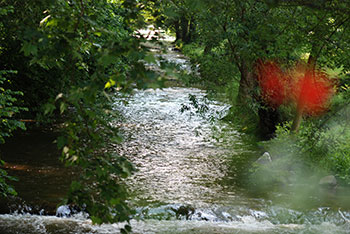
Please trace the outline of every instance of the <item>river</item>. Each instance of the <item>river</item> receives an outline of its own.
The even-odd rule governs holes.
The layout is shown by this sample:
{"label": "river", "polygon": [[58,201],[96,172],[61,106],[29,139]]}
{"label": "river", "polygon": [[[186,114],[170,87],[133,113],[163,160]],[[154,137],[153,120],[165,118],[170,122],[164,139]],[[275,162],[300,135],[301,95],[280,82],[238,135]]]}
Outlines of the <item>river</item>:
{"label": "river", "polygon": [[[137,167],[137,172],[126,181],[131,192],[130,202],[137,211],[131,222],[132,228],[135,233],[296,233],[350,233],[350,209],[329,206],[318,203],[305,207],[291,205],[284,201],[293,200],[289,194],[277,193],[272,197],[287,197],[282,203],[269,197],[256,195],[240,184],[241,168],[255,154],[261,153],[232,126],[219,120],[229,108],[227,104],[214,100],[205,99],[206,91],[196,88],[174,87],[159,89],[136,90],[129,96],[115,96],[115,111],[124,113],[124,121],[110,124],[119,124],[125,135],[125,141],[114,149],[128,158]],[[21,198],[27,202],[22,203],[21,208],[0,216],[0,234],[25,233],[118,233],[122,224],[114,224],[92,225],[90,220],[82,212],[69,217],[57,217],[49,212],[45,212],[45,205],[51,207],[57,204],[67,190],[70,178],[74,176],[74,172],[63,167],[57,160],[57,151],[51,143],[55,135],[49,132],[35,132],[25,134],[22,138],[9,142],[9,148],[2,150],[7,154],[8,170],[22,180],[16,184]],[[192,95],[206,111],[198,113],[189,100]],[[186,63],[182,55],[172,52],[171,59]],[[39,212],[30,212],[34,208]]]}

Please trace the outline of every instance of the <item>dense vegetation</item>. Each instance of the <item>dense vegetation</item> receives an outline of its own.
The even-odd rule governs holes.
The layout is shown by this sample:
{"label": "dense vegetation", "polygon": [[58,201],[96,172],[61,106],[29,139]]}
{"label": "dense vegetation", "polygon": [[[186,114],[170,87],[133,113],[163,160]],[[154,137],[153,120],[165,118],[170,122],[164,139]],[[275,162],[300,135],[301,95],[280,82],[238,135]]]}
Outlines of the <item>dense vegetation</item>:
{"label": "dense vegetation", "polygon": [[[231,113],[224,119],[240,124],[242,131],[256,135],[265,140],[275,137],[270,143],[274,145],[287,143],[293,157],[307,162],[309,168],[330,172],[350,183],[350,134],[348,126],[350,83],[350,3],[338,0],[308,1],[290,0],[286,1],[186,0],[149,1],[145,0],[82,0],[78,1],[56,0],[38,0],[32,1],[0,0],[0,91],[1,144],[17,128],[25,129],[22,119],[34,119],[40,124],[59,124],[62,132],[56,143],[62,151],[62,160],[68,165],[80,167],[83,172],[78,180],[72,184],[68,201],[84,206],[95,223],[128,221],[132,212],[126,203],[127,192],[120,179],[132,173],[133,167],[127,160],[106,150],[121,141],[118,131],[109,121],[119,114],[112,111],[110,95],[115,91],[126,92],[134,87],[144,88],[158,77],[145,68],[141,61],[147,56],[147,50],[140,44],[143,39],[135,30],[145,27],[147,22],[167,29],[176,36],[176,46],[191,58],[193,65],[199,64],[199,77],[186,77],[189,83],[198,82],[212,92],[224,92],[232,105]],[[259,61],[275,61],[286,71],[302,61],[311,69],[316,68],[326,70],[334,80],[336,92],[329,110],[316,118],[306,115],[298,131],[292,137],[289,130],[297,107],[290,105],[272,106],[261,95],[256,67]],[[0,175],[1,195],[16,193],[4,182],[10,178],[2,169]],[[286,154],[278,151],[274,155]]]}
{"label": "dense vegetation", "polygon": [[[74,1],[59,0],[11,1],[0,1],[0,64],[1,100],[0,104],[1,132],[0,139],[2,143],[15,129],[24,128],[23,120],[34,119],[37,124],[57,124],[62,134],[57,140],[57,145],[62,151],[62,159],[67,165],[79,167],[82,172],[80,178],[73,182],[68,197],[68,202],[79,205],[85,209],[95,223],[128,221],[132,212],[126,203],[127,191],[120,180],[132,173],[133,167],[126,159],[107,149],[122,141],[116,127],[111,125],[110,119],[119,114],[112,111],[110,95],[113,91],[125,92],[135,87],[145,87],[155,76],[144,68],[140,60],[144,58],[147,52],[139,43],[143,40],[134,30],[144,27],[145,20],[142,16],[150,1],[121,1],[117,0],[99,1],[86,0]],[[14,194],[13,189],[5,184],[5,180],[12,179],[1,169],[0,182],[2,195]],[[127,225],[124,232],[130,229]]]}
{"label": "dense vegetation", "polygon": [[[173,1],[166,2],[164,9],[166,16],[163,22],[173,30],[177,39],[176,44],[191,59],[193,64],[199,64],[200,78],[189,78],[188,81],[199,82],[213,92],[225,93],[232,105],[231,113],[225,119],[239,124],[244,132],[258,136],[262,140],[274,139],[264,144],[267,150],[271,150],[275,158],[291,156],[289,161],[284,159],[284,163],[294,164],[296,160],[308,166],[309,170],[321,171],[325,174],[330,173],[335,175],[346,183],[350,183],[350,162],[348,117],[349,111],[349,74],[350,68],[349,51],[350,32],[349,3],[342,1],[300,1],[296,0],[284,1],[210,1],[202,0],[194,1]],[[307,70],[320,72],[331,79],[335,94],[323,114],[314,117],[312,113],[303,114],[303,121],[300,127],[301,115],[296,104],[282,105],[275,105],[264,98],[259,79],[259,64],[267,62],[280,65],[281,73],[287,73],[293,67],[303,66]],[[184,22],[188,23],[186,27],[177,27]],[[269,84],[279,85],[278,79]],[[298,130],[293,135],[289,134],[292,129]],[[277,93],[279,88],[273,87]],[[284,146],[276,149],[276,145]],[[284,165],[286,169],[292,165]],[[311,86],[309,89],[318,89]],[[277,97],[276,93],[271,95]],[[192,35],[187,37],[182,35]]]}

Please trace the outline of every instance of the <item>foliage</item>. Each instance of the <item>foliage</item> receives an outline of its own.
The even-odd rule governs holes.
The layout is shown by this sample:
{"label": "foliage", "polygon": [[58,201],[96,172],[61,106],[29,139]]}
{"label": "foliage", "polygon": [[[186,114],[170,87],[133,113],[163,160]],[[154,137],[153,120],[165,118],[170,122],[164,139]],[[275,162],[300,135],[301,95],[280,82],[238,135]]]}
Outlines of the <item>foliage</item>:
{"label": "foliage", "polygon": [[[2,21],[0,25],[0,66],[10,70],[17,70],[18,74],[10,79],[12,88],[23,92],[25,106],[30,107],[30,117],[36,117],[40,122],[47,121],[51,123],[59,120],[62,127],[62,136],[57,139],[58,146],[62,151],[62,159],[68,166],[76,166],[81,171],[80,178],[72,184],[68,201],[84,206],[94,223],[129,221],[132,211],[126,203],[128,195],[122,179],[131,174],[133,167],[126,159],[114,153],[113,145],[122,142],[118,130],[109,123],[114,114],[110,105],[112,100],[109,96],[114,92],[127,92],[133,88],[144,88],[157,77],[145,68],[142,61],[148,52],[140,43],[143,38],[134,31],[144,26],[144,15],[151,1],[94,0],[65,1],[41,0],[23,2],[12,0],[0,2]],[[130,232],[130,226],[125,226],[124,232]],[[64,118],[59,119],[58,114]]]}
{"label": "foliage", "polygon": [[[145,52],[139,50],[140,46],[138,40],[132,36],[134,26],[138,28],[140,23],[132,1],[110,3],[103,1],[80,1],[70,6],[65,2],[61,2],[50,11],[50,16],[40,30],[49,41],[47,47],[39,48],[35,61],[42,66],[53,66],[62,70],[62,77],[72,88],[65,90],[55,98],[56,103],[46,105],[46,112],[50,113],[58,108],[61,114],[65,114],[67,118],[64,124],[63,135],[57,141],[58,145],[62,150],[62,158],[68,165],[77,166],[83,171],[78,181],[73,182],[69,195],[69,201],[80,205],[85,208],[94,223],[129,221],[132,211],[127,204],[128,193],[121,179],[130,175],[133,169],[130,163],[124,158],[113,153],[112,145],[121,141],[118,130],[110,125],[111,110],[109,92],[115,87],[120,91],[126,91],[133,86],[144,87],[146,79],[152,78],[149,73],[139,61],[145,56]],[[129,230],[130,226],[125,226],[124,232]],[[57,57],[51,55],[56,53]]]}
{"label": "foliage", "polygon": [[[49,72],[36,64],[31,63],[32,56],[38,54],[38,47],[36,43],[41,37],[41,33],[37,30],[40,21],[43,17],[43,12],[47,9],[49,2],[42,0],[23,3],[16,1],[1,1],[0,6],[1,9],[8,9],[6,14],[2,17],[2,23],[0,26],[0,31],[1,35],[0,40],[0,68],[7,70],[16,70],[18,75],[10,77],[11,83],[11,88],[15,90],[19,90],[24,93],[23,103],[29,110],[24,117],[28,118],[32,118],[39,109],[42,104],[46,102],[48,98],[55,95],[55,91],[51,88],[60,89],[63,83],[59,76],[60,72],[56,70],[55,72]],[[45,44],[47,41],[41,39],[40,44]]]}
{"label": "foliage", "polygon": [[155,18],[155,22],[158,26],[167,27],[170,31],[175,33],[177,43],[181,43],[183,42],[188,43],[194,41],[197,35],[196,30],[196,21],[195,16],[197,12],[198,5],[202,1],[192,0],[167,0],[163,1],[158,1],[158,10]]}
{"label": "foliage", "polygon": [[[15,196],[17,195],[17,193],[12,186],[8,184],[8,181],[15,181],[17,180],[15,177],[9,176],[7,172],[3,169],[0,169],[0,197],[6,197],[10,195]],[[6,163],[4,161],[0,160],[0,166],[2,166]]]}
{"label": "foliage", "polygon": [[19,107],[18,105],[16,96],[23,96],[23,93],[19,91],[13,91],[9,89],[4,89],[3,84],[7,81],[4,75],[11,73],[16,73],[13,71],[0,71],[0,109],[0,117],[1,121],[0,126],[0,144],[3,144],[5,141],[5,137],[11,136],[11,133],[18,128],[25,129],[24,123],[12,117],[22,111],[26,111],[28,108]]}
{"label": "foliage", "polygon": [[[269,122],[275,123],[268,111],[259,111],[262,109],[267,109],[259,96],[259,91],[257,85],[257,78],[255,72],[255,65],[257,60],[262,58],[271,59],[278,58],[283,61],[290,62],[295,60],[305,51],[305,45],[303,39],[295,21],[297,20],[301,10],[285,8],[275,9],[271,8],[263,2],[251,1],[240,2],[236,1],[216,1],[216,2],[201,0],[195,17],[197,25],[198,37],[196,44],[202,49],[203,53],[196,56],[192,56],[193,62],[199,63],[199,71],[202,78],[201,80],[210,89],[226,93],[233,107],[231,112],[233,116],[240,116],[242,120],[246,120],[242,124],[245,129],[264,129],[264,126],[260,126],[260,123]],[[259,113],[268,113],[263,116]],[[269,118],[270,120],[264,121]]]}
{"label": "foliage", "polygon": [[[311,174],[321,174],[325,175],[330,174],[334,175],[345,183],[350,184],[350,148],[349,141],[350,133],[348,120],[350,111],[348,100],[345,106],[343,102],[337,112],[330,112],[326,115],[318,119],[313,118],[303,122],[298,133],[290,134],[291,121],[277,128],[276,137],[265,144],[266,149],[268,150],[273,158],[273,161],[280,162],[283,166],[277,166],[275,178],[284,178],[278,173],[294,170],[299,170],[305,166],[304,173],[307,171]],[[270,171],[272,169],[268,167]]]}
{"label": "foliage", "polygon": [[[26,111],[28,109],[18,106],[17,100],[16,96],[20,96],[24,94],[19,91],[13,91],[9,89],[4,89],[3,87],[5,82],[9,82],[8,81],[5,76],[8,74],[15,74],[15,71],[7,71],[1,70],[0,73],[0,134],[0,144],[5,143],[5,138],[10,136],[13,131],[17,129],[25,129],[24,123],[14,118],[15,115],[22,111]],[[7,181],[13,181],[17,179],[8,175],[6,171],[0,168],[0,196],[17,195],[16,191],[11,186],[7,184]],[[0,166],[4,166],[4,161],[0,160]]]}
{"label": "foliage", "polygon": [[257,82],[256,65],[259,60],[270,60],[283,64],[281,69],[296,65],[297,61],[303,60],[312,66],[335,69],[340,69],[343,74],[348,73],[349,49],[348,43],[350,21],[348,9],[348,4],[340,1],[323,1],[318,3],[299,1],[224,1],[216,1],[198,0],[193,3],[196,7],[183,6],[194,15],[196,32],[195,41],[189,45],[183,45],[183,52],[191,58],[193,63],[198,63],[201,79],[197,79],[210,89],[226,93],[233,106],[232,113],[227,119],[240,114],[244,126],[249,126],[248,129],[261,129],[263,136],[272,136],[276,125],[284,121],[286,117],[290,118],[289,113],[283,113],[282,109],[278,111],[273,108],[268,108],[261,95],[261,91],[258,87]]}
{"label": "foliage", "polygon": [[[349,74],[349,44],[350,30],[349,4],[342,1],[322,1],[318,2],[310,1],[219,1],[197,0],[192,2],[196,7],[185,5],[185,1],[181,1],[181,7],[186,8],[187,15],[193,15],[196,31],[196,39],[189,44],[183,44],[181,48],[184,53],[191,58],[193,64],[197,64],[200,78],[191,80],[197,81],[208,89],[226,93],[233,106],[229,114],[225,119],[235,123],[240,122],[241,130],[250,133],[257,129],[263,133],[263,139],[270,138],[276,129],[276,125],[291,120],[294,106],[278,108],[268,106],[261,94],[267,91],[258,87],[257,65],[259,61],[275,61],[281,65],[280,71],[285,72],[289,66],[298,66],[298,61],[304,61],[310,69],[331,69],[338,70],[336,77],[343,91],[335,94],[332,108],[323,116],[317,118],[311,118],[308,112],[304,117],[305,121],[299,133],[290,136],[290,125],[283,127],[277,127],[277,137],[267,144],[283,147],[276,147],[274,153],[283,157],[284,171],[292,164],[301,167],[305,160],[306,167],[335,173],[339,177],[348,180],[349,170],[348,157],[349,153],[347,127],[340,119],[344,119],[347,115],[343,112],[348,104]],[[315,89],[315,85],[307,83],[303,92],[305,99],[314,100],[320,90]],[[267,85],[281,101],[284,98],[278,92],[281,81],[279,76]],[[324,91],[330,92],[329,84]],[[338,119],[333,116],[344,116]]]}
{"label": "foliage", "polygon": [[[128,193],[121,179],[130,175],[133,170],[133,166],[125,158],[120,156],[113,152],[113,145],[120,143],[122,139],[116,128],[110,125],[113,115],[108,109],[108,100],[105,96],[98,97],[96,101],[89,105],[90,101],[84,100],[98,96],[97,89],[95,95],[91,95],[90,91],[86,90],[73,90],[70,95],[63,95],[59,97],[60,106],[65,105],[75,108],[73,112],[67,113],[69,115],[68,119],[64,124],[64,134],[57,141],[58,147],[62,148],[62,159],[67,165],[74,166],[78,166],[82,172],[78,181],[73,182],[71,188],[68,201],[73,204],[77,204],[90,214],[90,217],[94,223],[111,222],[119,222],[128,221],[132,212],[126,202]],[[77,94],[80,98],[76,99]]]}

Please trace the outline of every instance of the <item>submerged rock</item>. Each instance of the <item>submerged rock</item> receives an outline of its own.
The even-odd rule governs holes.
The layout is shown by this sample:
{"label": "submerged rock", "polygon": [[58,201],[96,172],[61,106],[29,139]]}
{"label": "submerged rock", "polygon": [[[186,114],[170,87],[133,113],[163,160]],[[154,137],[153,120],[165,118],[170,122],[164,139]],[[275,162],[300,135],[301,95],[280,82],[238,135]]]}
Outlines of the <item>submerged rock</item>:
{"label": "submerged rock", "polygon": [[337,185],[337,181],[334,175],[329,175],[320,179],[319,184],[319,191],[322,197],[325,201],[332,201],[336,198],[337,194],[339,191],[339,189]]}
{"label": "submerged rock", "polygon": [[171,208],[176,214],[176,218],[179,219],[181,217],[185,217],[187,221],[188,219],[189,221],[190,216],[194,214],[195,210],[195,208],[189,205],[181,205],[180,207],[176,209],[177,208]]}
{"label": "submerged rock", "polygon": [[319,184],[320,185],[326,187],[335,187],[337,185],[337,181],[335,177],[336,176],[330,175],[328,176],[326,176],[320,179]]}

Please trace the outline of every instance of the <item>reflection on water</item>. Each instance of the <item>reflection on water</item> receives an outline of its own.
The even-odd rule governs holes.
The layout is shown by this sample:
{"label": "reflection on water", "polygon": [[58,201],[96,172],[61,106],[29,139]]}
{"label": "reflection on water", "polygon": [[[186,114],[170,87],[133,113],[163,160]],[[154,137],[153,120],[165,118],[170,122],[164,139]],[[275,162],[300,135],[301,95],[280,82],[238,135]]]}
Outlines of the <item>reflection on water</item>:
{"label": "reflection on water", "polygon": [[57,204],[61,202],[68,190],[73,173],[72,171],[67,169],[59,160],[59,152],[54,141],[58,135],[48,130],[42,130],[34,129],[26,132],[18,133],[15,138],[11,138],[7,140],[6,144],[1,146],[1,159],[6,162],[4,167],[10,175],[18,178],[19,182],[12,182],[18,194],[17,200],[5,201],[3,198],[0,203],[0,207],[1,212],[9,212],[9,210],[21,210],[36,213],[44,213],[55,214]]}
{"label": "reflection on water", "polygon": [[[218,183],[225,175],[227,171],[227,165],[225,161],[230,155],[224,154],[225,149],[218,148],[210,136],[211,126],[206,119],[187,112],[181,113],[180,110],[183,104],[189,104],[188,95],[193,94],[201,98],[205,94],[198,89],[169,88],[162,90],[151,90],[139,91],[128,100],[129,104],[125,107],[121,107],[126,114],[127,122],[125,126],[132,134],[121,147],[119,151],[126,156],[136,165],[138,172],[129,180],[130,186],[134,191],[136,198],[147,202],[184,203],[200,206],[229,197],[227,193],[223,194],[223,189]],[[209,107],[212,113],[225,109],[225,106],[212,102]]]}
{"label": "reflection on water", "polygon": [[[138,188],[134,192],[137,199],[150,203],[154,202],[165,203],[182,203],[194,205],[198,207],[207,206],[213,203],[220,203],[238,201],[240,197],[236,197],[237,189],[231,186],[229,190],[221,185],[220,181],[224,179],[228,171],[228,160],[237,153],[217,145],[211,134],[213,125],[207,119],[197,115],[192,115],[190,110],[181,114],[180,110],[183,105],[189,106],[188,94],[196,95],[198,99],[203,98],[204,94],[200,89],[169,88],[161,90],[153,90],[139,91],[128,100],[129,104],[125,107],[121,107],[127,115],[127,123],[124,128],[133,133],[118,151],[127,156],[136,166],[138,171],[129,181],[131,189]],[[214,102],[207,103],[210,113],[206,113],[207,116],[215,116],[217,112],[222,113],[228,106]],[[238,133],[233,131],[235,141],[239,142]]]}

